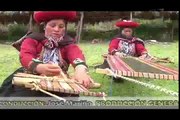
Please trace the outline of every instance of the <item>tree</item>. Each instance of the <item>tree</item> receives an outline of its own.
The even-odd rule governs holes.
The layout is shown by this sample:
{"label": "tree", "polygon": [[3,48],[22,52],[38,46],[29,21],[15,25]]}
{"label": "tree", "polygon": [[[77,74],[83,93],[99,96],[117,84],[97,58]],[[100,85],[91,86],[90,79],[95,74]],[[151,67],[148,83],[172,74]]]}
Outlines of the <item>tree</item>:
{"label": "tree", "polygon": [[78,27],[76,33],[77,36],[76,37],[77,43],[79,43],[81,38],[81,34],[83,25],[84,13],[85,12],[80,12],[81,18],[80,16],[80,21],[78,23]]}

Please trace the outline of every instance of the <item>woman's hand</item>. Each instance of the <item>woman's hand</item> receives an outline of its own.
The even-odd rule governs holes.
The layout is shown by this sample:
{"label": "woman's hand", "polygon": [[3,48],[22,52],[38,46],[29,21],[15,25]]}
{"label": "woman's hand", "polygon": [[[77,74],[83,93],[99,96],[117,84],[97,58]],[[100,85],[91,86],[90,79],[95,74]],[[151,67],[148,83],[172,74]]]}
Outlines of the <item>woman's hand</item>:
{"label": "woman's hand", "polygon": [[36,70],[37,73],[48,76],[55,76],[61,74],[59,73],[63,71],[61,69],[58,65],[54,64],[38,64],[35,70]]}
{"label": "woman's hand", "polygon": [[141,59],[148,60],[152,60],[154,58],[152,57],[147,53],[145,53],[140,56],[138,57]]}
{"label": "woman's hand", "polygon": [[92,81],[91,77],[89,76],[86,69],[87,69],[86,66],[82,65],[77,65],[79,66],[76,66],[75,70],[74,79],[81,83],[81,85],[82,83],[84,87],[89,88],[90,88],[90,85]]}
{"label": "woman's hand", "polygon": [[115,55],[119,57],[125,57],[126,55],[126,54],[121,52],[120,54],[120,52],[116,52]]}

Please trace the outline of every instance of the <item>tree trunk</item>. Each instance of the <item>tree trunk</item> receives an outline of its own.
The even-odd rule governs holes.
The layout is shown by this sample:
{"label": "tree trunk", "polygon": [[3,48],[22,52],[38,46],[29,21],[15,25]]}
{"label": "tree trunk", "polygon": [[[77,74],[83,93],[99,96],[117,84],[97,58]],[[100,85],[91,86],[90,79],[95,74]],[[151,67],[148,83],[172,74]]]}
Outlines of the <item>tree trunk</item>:
{"label": "tree trunk", "polygon": [[172,19],[172,24],[171,37],[171,41],[173,41],[174,37],[174,21]]}
{"label": "tree trunk", "polygon": [[133,20],[132,13],[131,11],[130,14],[130,20]]}
{"label": "tree trunk", "polygon": [[28,32],[32,32],[33,31],[33,27],[32,18],[33,14],[34,13],[30,12],[29,25]]}
{"label": "tree trunk", "polygon": [[80,12],[81,16],[80,20],[78,24],[77,33],[77,38],[76,36],[77,43],[80,43],[81,35],[83,24],[84,12]]}

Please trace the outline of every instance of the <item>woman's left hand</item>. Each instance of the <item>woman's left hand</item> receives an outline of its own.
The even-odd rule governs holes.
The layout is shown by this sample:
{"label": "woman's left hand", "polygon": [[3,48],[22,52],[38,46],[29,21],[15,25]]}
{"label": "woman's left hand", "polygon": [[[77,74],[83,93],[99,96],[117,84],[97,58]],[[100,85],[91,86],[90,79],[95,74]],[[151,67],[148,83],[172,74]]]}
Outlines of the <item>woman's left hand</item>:
{"label": "woman's left hand", "polygon": [[82,83],[84,87],[89,88],[90,88],[90,85],[92,81],[91,77],[89,76],[86,69],[88,69],[83,65],[78,65],[75,69],[74,79],[81,83],[81,85]]}

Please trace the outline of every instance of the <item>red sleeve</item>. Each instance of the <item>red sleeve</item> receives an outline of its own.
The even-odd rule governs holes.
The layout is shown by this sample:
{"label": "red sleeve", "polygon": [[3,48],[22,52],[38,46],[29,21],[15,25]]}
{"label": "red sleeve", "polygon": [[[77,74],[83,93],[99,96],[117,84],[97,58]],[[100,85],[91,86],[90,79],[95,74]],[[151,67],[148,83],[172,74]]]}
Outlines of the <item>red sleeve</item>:
{"label": "red sleeve", "polygon": [[23,67],[25,67],[27,70],[28,68],[29,63],[32,61],[32,58],[36,58],[37,56],[37,52],[36,47],[38,43],[37,41],[30,38],[26,38],[28,39],[24,40],[21,46],[20,57],[20,61]]}
{"label": "red sleeve", "polygon": [[136,44],[136,51],[138,56],[140,56],[144,53],[147,53],[147,51],[145,47],[142,43],[138,42]]}
{"label": "red sleeve", "polygon": [[75,44],[71,44],[65,47],[66,54],[66,57],[70,63],[71,64],[74,66],[74,60],[78,58],[84,61],[85,63],[85,58],[83,53],[81,49]]}
{"label": "red sleeve", "polygon": [[109,53],[112,53],[113,51],[118,49],[118,45],[119,41],[118,39],[115,39],[111,40],[111,41],[109,45],[109,50],[108,48]]}

